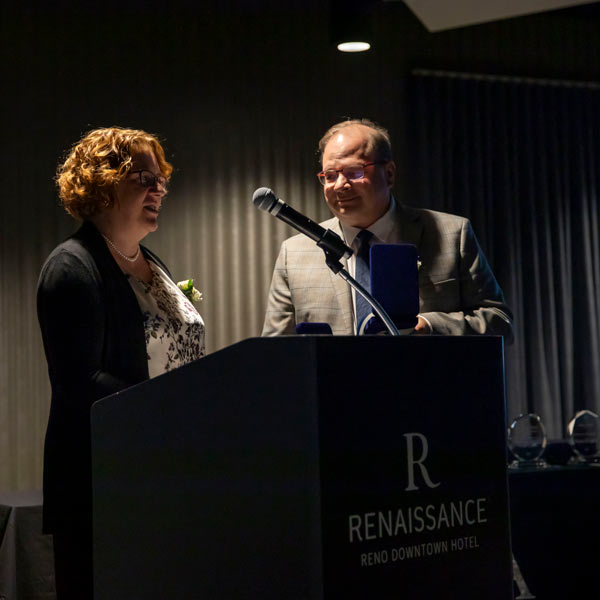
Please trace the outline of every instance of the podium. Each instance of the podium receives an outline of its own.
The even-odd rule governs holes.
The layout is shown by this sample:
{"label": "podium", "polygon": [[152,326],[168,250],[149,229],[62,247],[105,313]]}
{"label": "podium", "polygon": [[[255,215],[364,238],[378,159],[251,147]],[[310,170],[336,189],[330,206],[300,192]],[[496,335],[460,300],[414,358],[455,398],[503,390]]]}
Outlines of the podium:
{"label": "podium", "polygon": [[412,598],[509,600],[513,597],[506,466],[503,342],[499,337],[288,336],[245,340],[183,367],[96,402],[92,408],[95,600],[145,599],[260,600],[382,599]]}

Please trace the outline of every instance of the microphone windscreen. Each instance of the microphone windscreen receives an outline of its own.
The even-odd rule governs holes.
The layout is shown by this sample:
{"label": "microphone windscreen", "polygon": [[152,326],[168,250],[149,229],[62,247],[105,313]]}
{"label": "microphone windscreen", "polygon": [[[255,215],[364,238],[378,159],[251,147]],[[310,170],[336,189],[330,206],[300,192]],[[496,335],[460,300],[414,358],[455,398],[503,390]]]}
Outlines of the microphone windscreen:
{"label": "microphone windscreen", "polygon": [[270,212],[274,206],[277,202],[277,198],[271,189],[266,187],[261,187],[254,192],[252,200],[254,205],[261,210],[265,211]]}
{"label": "microphone windscreen", "polygon": [[[381,305],[399,329],[413,328],[417,323],[417,315],[419,310],[418,265],[418,257],[416,245],[411,244],[374,244],[370,250],[371,294]],[[372,333],[386,329],[381,319],[377,318],[365,328],[365,333]]]}

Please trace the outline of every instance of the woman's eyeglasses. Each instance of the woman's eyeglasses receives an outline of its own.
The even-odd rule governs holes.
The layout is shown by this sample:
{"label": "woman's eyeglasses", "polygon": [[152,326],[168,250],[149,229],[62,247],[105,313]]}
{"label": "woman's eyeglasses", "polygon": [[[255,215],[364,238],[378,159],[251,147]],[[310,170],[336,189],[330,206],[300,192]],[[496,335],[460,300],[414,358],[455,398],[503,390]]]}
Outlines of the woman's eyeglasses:
{"label": "woman's eyeglasses", "polygon": [[139,178],[139,183],[144,187],[155,187],[157,183],[164,189],[166,190],[168,181],[166,177],[162,175],[156,175],[149,171],[145,170],[137,170],[135,171],[131,171],[132,174],[138,174]]}

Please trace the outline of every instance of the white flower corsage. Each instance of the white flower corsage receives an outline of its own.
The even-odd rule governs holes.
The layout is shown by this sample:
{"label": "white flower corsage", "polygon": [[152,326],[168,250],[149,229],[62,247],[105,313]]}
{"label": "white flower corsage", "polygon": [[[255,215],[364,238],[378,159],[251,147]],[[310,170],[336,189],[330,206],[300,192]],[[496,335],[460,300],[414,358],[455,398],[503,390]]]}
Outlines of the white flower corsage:
{"label": "white flower corsage", "polygon": [[189,280],[184,280],[177,283],[178,288],[182,291],[193,304],[202,300],[202,293],[197,290],[193,285],[193,279],[187,279]]}

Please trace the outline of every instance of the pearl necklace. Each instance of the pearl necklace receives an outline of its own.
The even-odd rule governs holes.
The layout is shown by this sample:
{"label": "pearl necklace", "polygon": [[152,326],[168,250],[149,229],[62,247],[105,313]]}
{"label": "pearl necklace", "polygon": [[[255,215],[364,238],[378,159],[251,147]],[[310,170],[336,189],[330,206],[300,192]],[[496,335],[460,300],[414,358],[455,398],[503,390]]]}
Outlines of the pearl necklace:
{"label": "pearl necklace", "polygon": [[138,258],[140,254],[140,248],[138,244],[137,251],[133,257],[129,257],[121,252],[116,246],[108,237],[103,234],[101,234],[105,240],[115,251],[120,257],[127,261],[131,263],[135,262]]}

